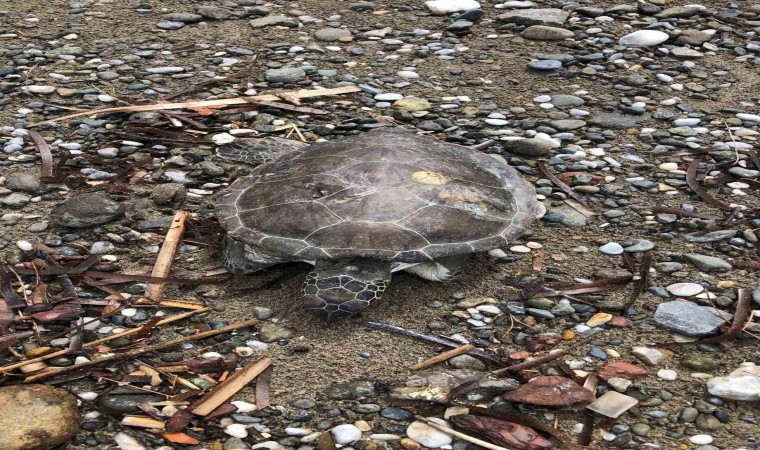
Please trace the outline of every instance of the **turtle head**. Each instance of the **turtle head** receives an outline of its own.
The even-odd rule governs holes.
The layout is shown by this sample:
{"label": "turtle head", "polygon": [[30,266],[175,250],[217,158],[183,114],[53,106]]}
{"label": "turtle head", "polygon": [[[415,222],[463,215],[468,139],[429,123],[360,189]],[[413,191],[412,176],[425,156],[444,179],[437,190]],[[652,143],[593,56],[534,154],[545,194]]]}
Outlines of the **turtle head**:
{"label": "turtle head", "polygon": [[365,309],[372,303],[381,297],[391,280],[391,262],[362,258],[342,260],[317,261],[314,270],[307,275],[303,287],[303,296],[306,308],[321,317],[329,320],[354,315]]}

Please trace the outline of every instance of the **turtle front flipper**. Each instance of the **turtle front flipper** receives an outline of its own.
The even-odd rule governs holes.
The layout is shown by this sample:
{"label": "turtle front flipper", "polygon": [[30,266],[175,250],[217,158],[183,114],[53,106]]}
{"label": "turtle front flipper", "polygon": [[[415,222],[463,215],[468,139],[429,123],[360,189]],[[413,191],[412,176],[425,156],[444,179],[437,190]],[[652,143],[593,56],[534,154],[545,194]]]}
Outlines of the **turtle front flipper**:
{"label": "turtle front flipper", "polygon": [[235,275],[241,275],[253,273],[273,265],[285,262],[287,261],[275,257],[266,255],[252,246],[243,243],[227,236],[222,239],[222,248],[225,268]]}
{"label": "turtle front flipper", "polygon": [[231,143],[218,148],[216,151],[216,155],[221,158],[233,161],[254,165],[259,165],[274,160],[287,153],[301,152],[310,144],[299,141],[270,136],[261,138],[239,138]]}
{"label": "turtle front flipper", "polygon": [[457,255],[453,256],[437,258],[432,261],[411,266],[401,269],[427,280],[436,281],[450,281],[462,274],[467,260],[467,255]]}
{"label": "turtle front flipper", "polygon": [[314,270],[307,275],[303,287],[303,296],[306,308],[326,320],[350,316],[359,313],[381,297],[391,280],[391,262],[362,258],[355,258],[348,260],[337,260],[317,261]]}

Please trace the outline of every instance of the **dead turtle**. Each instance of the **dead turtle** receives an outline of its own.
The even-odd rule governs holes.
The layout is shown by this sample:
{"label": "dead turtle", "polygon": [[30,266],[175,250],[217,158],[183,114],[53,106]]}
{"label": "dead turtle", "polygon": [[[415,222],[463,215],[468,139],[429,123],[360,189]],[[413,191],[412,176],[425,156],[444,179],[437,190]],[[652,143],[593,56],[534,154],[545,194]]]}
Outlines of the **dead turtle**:
{"label": "dead turtle", "polygon": [[381,297],[388,286],[393,272],[403,270],[433,281],[448,281],[462,273],[468,254],[500,248],[521,234],[529,224],[544,212],[533,188],[515,169],[488,155],[399,128],[385,127],[330,142],[307,145],[270,137],[262,145],[241,144],[219,150],[219,156],[245,162],[259,162],[275,158],[255,168],[250,175],[234,182],[220,198],[216,207],[217,218],[227,232],[224,242],[225,267],[235,274],[252,273],[278,263],[301,261],[315,265],[304,281],[302,293],[306,308],[327,319],[357,314]]}

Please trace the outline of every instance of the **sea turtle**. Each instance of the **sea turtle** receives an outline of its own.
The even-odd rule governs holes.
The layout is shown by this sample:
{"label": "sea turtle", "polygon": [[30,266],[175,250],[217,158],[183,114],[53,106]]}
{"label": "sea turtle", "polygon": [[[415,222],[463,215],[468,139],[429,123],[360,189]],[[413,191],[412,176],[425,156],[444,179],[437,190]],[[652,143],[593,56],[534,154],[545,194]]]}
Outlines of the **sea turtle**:
{"label": "sea turtle", "polygon": [[260,162],[275,158],[255,168],[250,175],[232,183],[216,204],[216,216],[227,233],[224,242],[225,267],[235,274],[248,274],[282,262],[303,261],[315,265],[304,281],[302,293],[306,308],[327,319],[356,314],[381,297],[391,280],[391,272],[405,270],[428,280],[445,281],[460,275],[469,254],[499,248],[521,234],[529,224],[544,212],[533,188],[515,169],[486,154],[397,127],[381,127],[369,132],[327,142],[307,145],[284,139],[268,138],[258,145],[246,143],[220,149],[218,153],[221,157],[247,162]]}

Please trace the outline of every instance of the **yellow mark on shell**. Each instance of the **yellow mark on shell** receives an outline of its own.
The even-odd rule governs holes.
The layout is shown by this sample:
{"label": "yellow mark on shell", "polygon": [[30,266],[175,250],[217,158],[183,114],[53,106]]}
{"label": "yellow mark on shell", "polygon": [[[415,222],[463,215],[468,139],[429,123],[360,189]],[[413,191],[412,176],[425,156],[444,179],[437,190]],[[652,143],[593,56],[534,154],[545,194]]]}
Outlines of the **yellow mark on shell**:
{"label": "yellow mark on shell", "polygon": [[431,185],[435,185],[439,186],[448,183],[448,179],[442,174],[437,172],[425,171],[420,171],[412,174],[412,180],[418,183]]}

